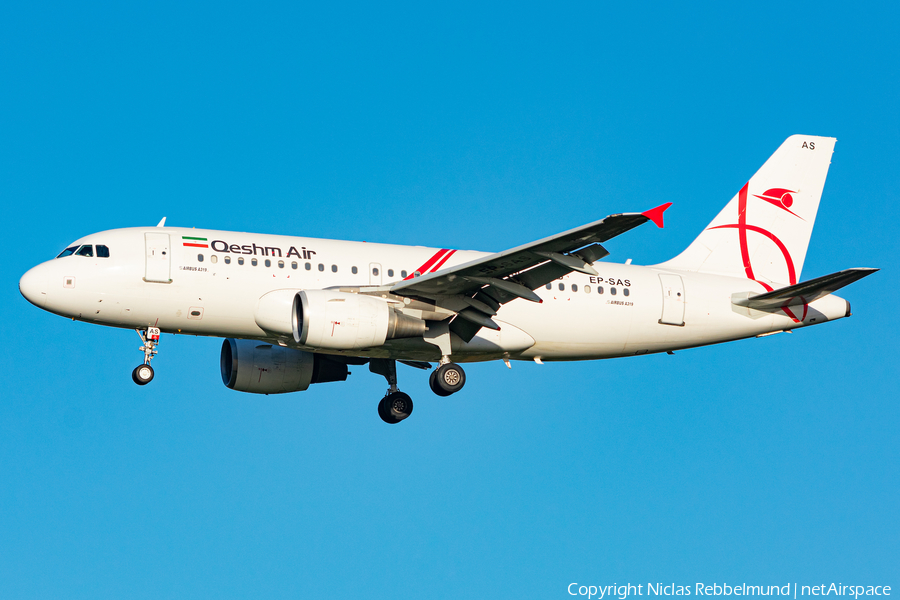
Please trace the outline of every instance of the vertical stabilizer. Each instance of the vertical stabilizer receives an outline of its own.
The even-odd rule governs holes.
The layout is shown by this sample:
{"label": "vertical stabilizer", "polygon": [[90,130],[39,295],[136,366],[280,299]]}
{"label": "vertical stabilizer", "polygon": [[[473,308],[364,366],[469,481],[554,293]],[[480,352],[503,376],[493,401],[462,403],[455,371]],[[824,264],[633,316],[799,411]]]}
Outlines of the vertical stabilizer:
{"label": "vertical stabilizer", "polygon": [[750,278],[770,286],[798,283],[836,139],[804,135],[794,135],[788,138],[739,192],[683,253],[659,266],[679,270],[704,272]]}

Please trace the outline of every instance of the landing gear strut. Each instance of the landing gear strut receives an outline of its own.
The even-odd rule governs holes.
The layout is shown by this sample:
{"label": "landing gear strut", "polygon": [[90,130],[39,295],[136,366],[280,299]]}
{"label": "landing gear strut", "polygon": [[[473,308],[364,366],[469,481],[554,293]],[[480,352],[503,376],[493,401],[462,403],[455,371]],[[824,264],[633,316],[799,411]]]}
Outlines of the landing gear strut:
{"label": "landing gear strut", "polygon": [[431,373],[429,380],[429,384],[433,392],[440,396],[448,396],[461,390],[465,383],[466,378],[463,368],[453,362],[448,362],[441,365]]}
{"label": "landing gear strut", "polygon": [[160,335],[160,329],[155,327],[149,327],[145,332],[141,330],[136,330],[141,338],[143,345],[138,349],[144,353],[144,363],[135,368],[132,373],[132,378],[135,383],[139,385],[145,385],[154,379],[154,371],[150,365],[150,361],[158,352],[157,347],[159,343]]}
{"label": "landing gear strut", "polygon": [[396,361],[389,359],[371,359],[369,365],[370,371],[385,377],[389,385],[386,395],[378,404],[378,414],[385,423],[395,424],[409,417],[413,409],[413,403],[410,396],[400,391],[397,386]]}

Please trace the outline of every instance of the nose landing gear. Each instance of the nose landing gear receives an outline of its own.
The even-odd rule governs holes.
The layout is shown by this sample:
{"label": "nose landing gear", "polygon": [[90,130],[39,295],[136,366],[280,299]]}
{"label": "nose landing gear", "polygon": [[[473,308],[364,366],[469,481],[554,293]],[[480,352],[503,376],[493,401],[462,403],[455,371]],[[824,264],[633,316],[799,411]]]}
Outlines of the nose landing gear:
{"label": "nose landing gear", "polygon": [[141,338],[143,345],[138,349],[144,353],[144,363],[135,368],[132,373],[132,378],[135,383],[139,385],[145,385],[154,379],[154,371],[150,365],[150,361],[158,352],[157,347],[159,343],[160,335],[160,329],[155,327],[149,327],[146,331],[136,330]]}

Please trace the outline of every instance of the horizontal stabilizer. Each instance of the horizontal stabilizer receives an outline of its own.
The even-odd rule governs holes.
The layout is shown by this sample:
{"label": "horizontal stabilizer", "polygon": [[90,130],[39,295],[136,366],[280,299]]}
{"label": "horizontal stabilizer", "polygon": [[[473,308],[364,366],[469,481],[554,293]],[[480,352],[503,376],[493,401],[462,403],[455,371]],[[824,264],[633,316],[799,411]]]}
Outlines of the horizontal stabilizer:
{"label": "horizontal stabilizer", "polygon": [[879,270],[874,268],[852,268],[779,289],[766,293],[745,298],[735,299],[733,304],[763,311],[796,305],[808,304],[832,293]]}

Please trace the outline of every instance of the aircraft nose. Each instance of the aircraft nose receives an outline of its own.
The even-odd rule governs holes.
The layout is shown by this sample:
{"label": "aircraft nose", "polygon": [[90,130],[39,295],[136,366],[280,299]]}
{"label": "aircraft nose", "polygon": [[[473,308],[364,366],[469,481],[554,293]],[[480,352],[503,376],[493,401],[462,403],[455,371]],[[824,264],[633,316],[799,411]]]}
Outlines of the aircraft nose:
{"label": "aircraft nose", "polygon": [[48,278],[46,270],[39,265],[26,272],[21,278],[19,284],[20,293],[30,302],[36,306],[42,308],[46,302],[48,289]]}

